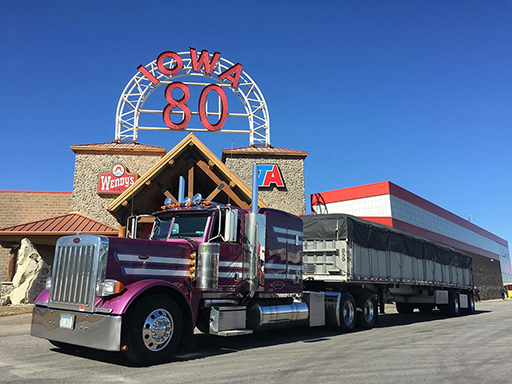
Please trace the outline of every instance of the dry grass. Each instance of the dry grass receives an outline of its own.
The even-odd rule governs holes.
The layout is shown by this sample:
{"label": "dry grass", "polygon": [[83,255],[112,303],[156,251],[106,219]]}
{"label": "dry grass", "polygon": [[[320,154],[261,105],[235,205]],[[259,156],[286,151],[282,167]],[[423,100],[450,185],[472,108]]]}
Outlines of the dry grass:
{"label": "dry grass", "polygon": [[22,314],[31,313],[32,311],[33,306],[29,305],[21,306],[14,306],[10,305],[12,306],[0,306],[0,317],[5,316],[15,315]]}

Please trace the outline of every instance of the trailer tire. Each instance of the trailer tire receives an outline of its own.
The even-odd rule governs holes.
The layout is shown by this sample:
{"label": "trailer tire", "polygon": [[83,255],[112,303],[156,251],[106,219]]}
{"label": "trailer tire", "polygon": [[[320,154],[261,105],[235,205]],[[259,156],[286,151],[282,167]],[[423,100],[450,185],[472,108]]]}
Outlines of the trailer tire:
{"label": "trailer tire", "polygon": [[340,309],[340,330],[345,331],[343,332],[348,332],[352,331],[355,327],[357,315],[356,317],[356,304],[353,296],[349,293],[344,292],[341,296]]}
{"label": "trailer tire", "polygon": [[469,308],[465,309],[465,313],[469,315],[469,314],[473,314],[476,312],[475,303],[475,298],[473,294],[468,294],[468,307]]}
{"label": "trailer tire", "polygon": [[447,308],[447,314],[452,317],[456,317],[459,316],[461,311],[460,306],[460,301],[458,293],[453,292],[449,292],[449,302]]}
{"label": "trailer tire", "polygon": [[123,320],[122,345],[128,348],[124,351],[130,360],[140,364],[149,364],[162,362],[168,360],[176,349],[180,341],[183,327],[182,320],[182,315],[180,309],[174,300],[164,295],[151,295],[138,303],[127,314],[126,322]]}
{"label": "trailer tire", "polygon": [[355,295],[356,307],[362,311],[357,315],[357,327],[364,329],[369,329],[373,328],[377,321],[378,313],[378,309],[376,300],[367,292],[361,292]]}
{"label": "trailer tire", "polygon": [[401,314],[409,314],[413,313],[414,309],[414,308],[411,304],[405,303],[397,302],[395,303],[397,312]]}

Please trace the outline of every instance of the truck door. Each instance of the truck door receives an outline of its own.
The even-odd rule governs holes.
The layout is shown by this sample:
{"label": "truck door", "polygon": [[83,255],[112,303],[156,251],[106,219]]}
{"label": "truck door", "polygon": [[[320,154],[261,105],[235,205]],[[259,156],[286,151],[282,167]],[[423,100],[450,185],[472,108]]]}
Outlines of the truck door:
{"label": "truck door", "polygon": [[237,293],[241,291],[243,264],[241,224],[241,218],[237,218],[237,237],[232,241],[224,241],[223,235],[225,230],[226,218],[226,213],[223,209],[222,211],[214,213],[210,235],[210,242],[216,242],[220,244],[219,277],[219,291]]}

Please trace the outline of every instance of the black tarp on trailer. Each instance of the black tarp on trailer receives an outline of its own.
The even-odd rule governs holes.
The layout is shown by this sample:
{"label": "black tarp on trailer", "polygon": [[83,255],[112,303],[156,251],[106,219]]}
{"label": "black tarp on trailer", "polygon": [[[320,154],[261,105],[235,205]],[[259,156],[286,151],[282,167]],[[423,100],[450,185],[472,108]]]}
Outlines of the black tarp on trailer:
{"label": "black tarp on trailer", "polygon": [[345,214],[318,214],[302,216],[303,222],[304,240],[351,240],[363,247],[384,251],[392,251],[402,253],[420,259],[433,260],[444,265],[453,265],[462,268],[471,268],[472,260],[470,256],[453,248],[436,243],[419,236],[384,225],[361,219],[357,217]]}

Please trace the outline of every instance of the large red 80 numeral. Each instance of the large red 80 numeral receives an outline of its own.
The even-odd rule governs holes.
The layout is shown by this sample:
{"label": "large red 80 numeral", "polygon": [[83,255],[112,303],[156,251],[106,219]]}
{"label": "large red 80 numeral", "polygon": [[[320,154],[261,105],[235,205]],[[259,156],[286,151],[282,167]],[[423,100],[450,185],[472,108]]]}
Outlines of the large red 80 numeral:
{"label": "large red 80 numeral", "polygon": [[[191,113],[189,108],[186,104],[190,97],[190,91],[188,87],[184,84],[180,82],[173,82],[166,87],[165,92],[165,98],[168,103],[163,111],[163,119],[166,125],[170,128],[174,130],[180,130],[186,127],[190,121]],[[179,108],[184,112],[184,116],[182,121],[180,123],[176,124],[172,122],[170,114],[172,109]],[[172,90],[178,88],[183,91],[183,96],[178,100],[174,99],[172,95]]]}
{"label": "large red 80 numeral", "polygon": [[[220,130],[226,121],[228,113],[228,103],[226,95],[220,86],[214,84],[210,84],[203,89],[200,95],[198,109],[201,122],[206,129],[210,131],[215,131]],[[186,85],[180,82],[173,82],[166,87],[165,92],[165,98],[168,102],[163,111],[163,120],[168,127],[174,130],[179,130],[183,129],[189,124],[191,113],[189,108],[186,103],[189,101],[190,95],[190,90]],[[221,109],[219,121],[216,124],[212,124],[208,121],[205,108],[207,97],[210,91],[216,91],[221,101]],[[171,110],[176,108],[181,109],[184,114],[183,120],[179,123],[173,123],[170,116]],[[178,88],[183,92],[183,96],[177,100],[172,96],[172,90]]]}

